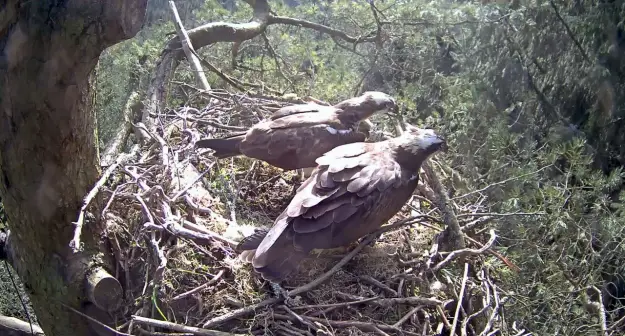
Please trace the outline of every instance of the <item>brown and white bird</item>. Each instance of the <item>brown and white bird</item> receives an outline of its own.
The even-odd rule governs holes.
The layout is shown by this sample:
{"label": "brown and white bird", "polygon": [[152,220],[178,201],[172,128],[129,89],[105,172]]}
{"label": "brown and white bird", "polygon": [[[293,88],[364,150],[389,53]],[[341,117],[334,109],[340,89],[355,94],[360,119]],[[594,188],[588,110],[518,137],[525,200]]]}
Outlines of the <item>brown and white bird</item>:
{"label": "brown and white bird", "polygon": [[377,113],[386,112],[397,112],[398,108],[395,100],[389,95],[382,92],[369,91],[358,97],[351,98],[332,106],[325,106],[314,103],[295,105],[282,108],[273,113],[269,118],[255,125],[247,131],[235,134],[219,139],[206,139],[196,142],[196,148],[210,148],[215,151],[213,155],[219,159],[242,155],[264,161],[274,166],[287,170],[293,170],[303,168],[316,167],[316,159],[325,153],[338,146],[346,144],[365,141],[368,134],[369,125],[361,122]]}
{"label": "brown and white bird", "polygon": [[312,174],[299,188],[287,208],[278,216],[270,230],[260,230],[240,241],[236,249],[244,261],[251,262],[254,268],[264,279],[277,283],[297,268],[298,264],[314,249],[327,249],[345,246],[375,231],[397,213],[409,199],[418,184],[418,176],[422,163],[439,150],[446,150],[447,144],[443,138],[430,129],[422,129],[406,124],[407,130],[400,136],[379,142],[365,143],[361,142],[343,145],[335,148],[316,160],[319,165]]}

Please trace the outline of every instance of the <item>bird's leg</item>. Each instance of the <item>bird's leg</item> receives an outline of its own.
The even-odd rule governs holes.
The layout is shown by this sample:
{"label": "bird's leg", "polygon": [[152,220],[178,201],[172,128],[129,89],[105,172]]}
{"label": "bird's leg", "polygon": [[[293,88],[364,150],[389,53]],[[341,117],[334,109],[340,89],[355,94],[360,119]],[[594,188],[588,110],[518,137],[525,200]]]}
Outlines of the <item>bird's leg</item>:
{"label": "bird's leg", "polygon": [[277,283],[275,282],[269,281],[269,283],[273,290],[275,295],[278,297],[282,296],[286,305],[292,307],[296,305],[295,301],[291,298],[288,296],[288,292]]}

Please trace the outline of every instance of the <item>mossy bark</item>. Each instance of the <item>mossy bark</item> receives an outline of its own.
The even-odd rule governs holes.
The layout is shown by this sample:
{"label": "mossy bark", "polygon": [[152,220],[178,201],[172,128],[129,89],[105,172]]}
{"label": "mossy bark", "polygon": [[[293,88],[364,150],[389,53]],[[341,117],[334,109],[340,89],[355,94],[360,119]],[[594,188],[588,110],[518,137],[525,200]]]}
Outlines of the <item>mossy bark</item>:
{"label": "mossy bark", "polygon": [[9,0],[0,10],[0,147],[0,190],[11,231],[11,259],[28,292],[41,325],[47,336],[64,335],[90,335],[86,320],[65,308],[62,304],[78,309],[87,298],[84,289],[85,272],[99,253],[99,233],[95,225],[86,225],[83,233],[84,251],[73,255],[69,246],[78,212],[84,197],[93,186],[99,174],[94,130],[95,119],[90,92],[89,76],[96,64],[101,52],[106,48],[137,33],[143,22],[147,0],[113,0],[98,2],[79,0],[58,1],[50,0],[27,1]]}

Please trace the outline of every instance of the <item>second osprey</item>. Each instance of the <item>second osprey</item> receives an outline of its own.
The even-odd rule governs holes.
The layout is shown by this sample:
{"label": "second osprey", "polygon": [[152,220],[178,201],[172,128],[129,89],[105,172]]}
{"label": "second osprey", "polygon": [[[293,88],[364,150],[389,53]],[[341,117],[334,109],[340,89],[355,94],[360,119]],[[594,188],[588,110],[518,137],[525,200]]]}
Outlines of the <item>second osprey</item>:
{"label": "second osprey", "polygon": [[396,113],[398,109],[396,102],[391,96],[382,92],[370,91],[364,93],[360,96],[343,101],[333,106],[325,106],[312,103],[308,104],[295,105],[282,108],[273,113],[269,118],[260,122],[244,133],[238,133],[219,139],[205,139],[197,142],[196,146],[200,148],[210,148],[215,151],[214,155],[219,159],[242,155],[264,161],[274,166],[287,170],[316,167],[315,160],[327,152],[338,146],[350,143],[365,141],[367,135],[358,128],[360,123],[375,114],[381,112]]}

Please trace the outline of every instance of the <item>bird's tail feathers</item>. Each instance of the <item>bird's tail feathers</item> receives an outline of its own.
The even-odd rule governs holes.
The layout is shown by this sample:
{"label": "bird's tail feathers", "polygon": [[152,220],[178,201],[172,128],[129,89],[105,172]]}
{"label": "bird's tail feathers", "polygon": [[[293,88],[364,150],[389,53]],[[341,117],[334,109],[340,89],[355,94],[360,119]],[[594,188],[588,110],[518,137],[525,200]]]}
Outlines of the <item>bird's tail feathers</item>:
{"label": "bird's tail feathers", "polygon": [[263,279],[277,283],[283,280],[294,271],[297,269],[301,262],[306,257],[308,253],[291,249],[287,251],[281,249],[277,249],[271,254],[273,254],[270,262],[265,263],[265,265],[254,269],[261,274]]}
{"label": "bird's tail feathers", "polygon": [[250,263],[252,262],[255,255],[256,250],[254,249],[250,250],[246,250],[240,253],[239,256],[239,260],[240,260],[245,263]]}
{"label": "bird's tail feathers", "polygon": [[246,135],[242,134],[243,135],[236,135],[218,139],[206,139],[200,140],[196,142],[196,147],[201,148],[209,148],[214,150],[214,156],[220,159],[241,155],[242,153],[240,152],[239,145]]}
{"label": "bird's tail feathers", "polygon": [[254,233],[250,235],[245,237],[239,242],[235,248],[235,252],[241,252],[245,251],[254,250],[258,247],[269,231],[268,229],[256,229]]}

